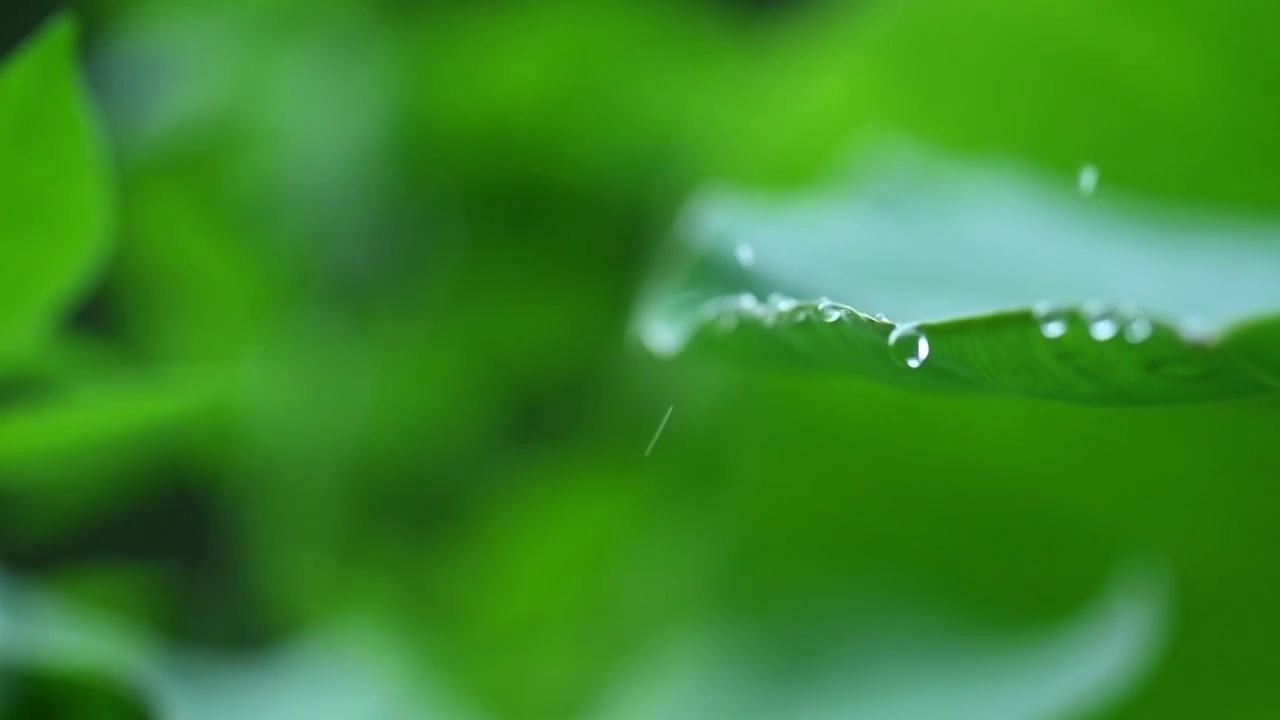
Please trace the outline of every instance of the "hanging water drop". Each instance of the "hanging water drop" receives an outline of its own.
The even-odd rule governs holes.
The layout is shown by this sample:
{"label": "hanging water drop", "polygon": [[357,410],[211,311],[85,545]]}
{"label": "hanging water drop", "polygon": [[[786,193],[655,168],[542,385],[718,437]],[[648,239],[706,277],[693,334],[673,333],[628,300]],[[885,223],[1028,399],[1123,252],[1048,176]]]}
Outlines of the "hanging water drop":
{"label": "hanging water drop", "polygon": [[1068,325],[1066,319],[1049,319],[1041,322],[1040,329],[1043,336],[1050,339],[1055,339],[1063,337],[1067,333]]}
{"label": "hanging water drop", "polygon": [[828,323],[836,322],[844,317],[844,311],[842,307],[826,298],[822,298],[819,302],[817,306],[823,320]]}
{"label": "hanging water drop", "polygon": [[914,369],[921,367],[929,356],[930,348],[928,340],[918,327],[913,325],[899,325],[893,329],[888,338],[890,350],[894,357],[909,368]]}
{"label": "hanging water drop", "polygon": [[767,303],[780,313],[789,313],[797,307],[798,301],[784,294],[775,292],[768,295]]}
{"label": "hanging water drop", "polygon": [[1041,302],[1034,307],[1033,313],[1038,323],[1041,334],[1046,338],[1055,339],[1065,336],[1069,328],[1069,315],[1065,309],[1048,302]]}
{"label": "hanging water drop", "polygon": [[1090,197],[1096,189],[1099,179],[1100,172],[1096,165],[1091,163],[1087,163],[1080,168],[1078,176],[1078,189],[1081,195],[1085,197]]}
{"label": "hanging water drop", "polygon": [[740,242],[736,244],[734,251],[735,256],[739,264],[744,268],[753,266],[755,262],[755,253],[754,248],[749,244],[744,242]]}
{"label": "hanging water drop", "polygon": [[1090,337],[1097,341],[1102,342],[1108,341],[1117,336],[1121,328],[1120,319],[1114,311],[1106,308],[1098,308],[1088,312],[1088,330]]}
{"label": "hanging water drop", "polygon": [[1153,328],[1152,324],[1148,319],[1141,317],[1135,317],[1128,321],[1125,326],[1123,332],[1124,338],[1129,342],[1135,344],[1141,343],[1150,338],[1153,332]]}

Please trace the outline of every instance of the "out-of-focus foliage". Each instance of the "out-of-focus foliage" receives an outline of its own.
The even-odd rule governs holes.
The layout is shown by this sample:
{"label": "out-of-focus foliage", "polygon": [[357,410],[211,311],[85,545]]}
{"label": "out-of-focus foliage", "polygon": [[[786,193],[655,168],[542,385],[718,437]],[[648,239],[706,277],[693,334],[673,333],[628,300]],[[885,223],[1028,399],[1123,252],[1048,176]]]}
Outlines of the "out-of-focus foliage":
{"label": "out-of-focus foliage", "polygon": [[16,51],[0,73],[0,155],[4,160],[4,172],[0,177],[0,237],[5,238],[0,273],[0,358],[9,362],[51,336],[53,327],[84,292],[89,280],[103,263],[107,239],[109,188],[100,139],[75,67],[74,31],[64,19]]}
{"label": "out-of-focus foliage", "polygon": [[[1009,160],[1070,192],[1083,163],[1101,169],[1097,191],[1074,211],[1088,217],[1114,193],[1160,211],[1210,207],[1225,225],[1280,212],[1273,80],[1280,63],[1270,36],[1280,10],[1244,1],[1209,6],[1140,2],[593,0],[478,3],[125,1],[84,3],[81,62],[70,63],[72,21],[39,3],[0,10],[13,50],[0,70],[0,245],[3,301],[26,318],[13,331],[26,345],[0,376],[0,559],[10,570],[0,602],[0,711],[11,717],[419,717],[452,720],[780,717],[1272,717],[1280,574],[1273,565],[1277,410],[1271,396],[1189,406],[1102,409],[1017,397],[926,394],[856,374],[767,373],[659,361],[627,338],[634,307],[686,201],[709,182],[802,192],[846,168],[848,147],[891,129],[967,161]],[[885,231],[906,247],[920,243],[890,206]],[[815,239],[797,235],[771,246],[803,257]],[[79,100],[79,67],[103,122]],[[934,296],[905,277],[893,292]],[[1257,357],[1279,356],[1261,335]]]}

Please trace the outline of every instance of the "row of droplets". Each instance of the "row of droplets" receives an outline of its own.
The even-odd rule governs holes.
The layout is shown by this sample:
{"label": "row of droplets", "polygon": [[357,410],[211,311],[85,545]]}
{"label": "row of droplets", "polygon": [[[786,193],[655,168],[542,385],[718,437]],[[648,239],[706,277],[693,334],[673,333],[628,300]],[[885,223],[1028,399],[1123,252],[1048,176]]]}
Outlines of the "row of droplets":
{"label": "row of droplets", "polygon": [[854,312],[852,308],[822,298],[815,304],[805,303],[780,293],[772,293],[762,302],[752,292],[713,299],[703,309],[704,314],[714,319],[721,330],[732,330],[736,325],[740,316],[756,317],[768,326],[783,320],[794,322],[803,322],[815,317],[827,323],[833,323]]}
{"label": "row of droplets", "polygon": [[[1071,329],[1073,319],[1078,316],[1084,320],[1087,333],[1094,341],[1105,342],[1121,337],[1131,344],[1143,343],[1153,335],[1154,327],[1150,319],[1129,309],[1090,301],[1078,308],[1042,301],[1033,308],[1033,314],[1044,337],[1054,339],[1065,337]],[[814,303],[805,303],[780,293],[772,293],[763,302],[750,292],[712,300],[704,309],[722,332],[733,331],[742,316],[758,318],[767,327],[782,321],[800,322],[816,319],[832,324],[855,313],[851,307],[823,298]],[[929,339],[915,323],[895,324],[887,339],[891,354],[910,369],[920,368],[930,356]],[[873,317],[878,322],[892,324],[882,313]]]}
{"label": "row of droplets", "polygon": [[[704,312],[722,333],[734,330],[742,316],[758,318],[765,326],[772,326],[783,320],[798,323],[816,319],[826,323],[834,323],[856,313],[851,307],[823,298],[813,303],[805,303],[780,293],[772,293],[762,302],[753,293],[744,293],[711,300],[704,308]],[[921,367],[930,354],[929,341],[916,324],[896,324],[888,336],[888,344],[892,354],[908,367],[913,369]],[[893,324],[884,314],[875,314],[874,319],[879,323]]]}
{"label": "row of droplets", "polygon": [[[736,327],[740,313],[757,317],[768,327],[783,318],[796,322],[805,322],[812,316],[808,305],[780,293],[772,293],[763,303],[751,292],[712,301],[705,310],[714,317],[718,327],[723,331],[730,331]],[[1105,342],[1121,335],[1128,341],[1135,344],[1147,341],[1154,329],[1150,320],[1139,315],[1094,303],[1087,303],[1083,309],[1089,335],[1096,341]],[[891,354],[909,368],[916,369],[922,366],[931,353],[928,339],[917,324],[895,324],[887,339]],[[1036,306],[1034,313],[1043,336],[1052,340],[1063,337],[1069,332],[1072,308],[1043,302]],[[834,323],[853,313],[850,307],[822,298],[816,304],[817,315],[823,322]],[[1098,168],[1090,163],[1081,167],[1078,177],[1078,189],[1083,196],[1091,196],[1096,188],[1099,176]],[[749,268],[755,264],[757,254],[751,245],[741,242],[734,246],[734,256],[740,267]],[[882,323],[892,323],[882,314],[876,314],[873,319]]]}
{"label": "row of droplets", "polygon": [[[1084,319],[1089,336],[1095,341],[1104,342],[1120,337],[1133,344],[1143,343],[1153,335],[1154,327],[1150,319],[1130,310],[1094,302],[1090,302],[1081,307],[1079,314]],[[1032,310],[1043,336],[1052,340],[1067,336],[1075,312],[1071,307],[1048,302],[1040,302]]]}
{"label": "row of droplets", "polygon": [[[793,321],[802,322],[809,318],[809,309],[794,299],[778,293],[772,294],[761,304],[754,295],[748,293],[714,302],[711,312],[716,316],[719,327],[723,330],[733,330],[738,320],[735,310],[757,315],[767,325],[773,325],[779,317],[790,317]],[[929,356],[930,348],[927,337],[913,324],[895,325],[888,337],[890,352],[908,367],[914,369],[921,367]],[[816,304],[818,315],[824,322],[833,323],[854,312],[852,308],[834,302],[823,297]],[[745,242],[738,242],[734,248],[734,256],[740,267],[749,268],[755,264],[756,256],[754,248]],[[884,314],[877,314],[873,317],[878,322],[892,324]],[[724,312],[726,303],[730,312]]]}

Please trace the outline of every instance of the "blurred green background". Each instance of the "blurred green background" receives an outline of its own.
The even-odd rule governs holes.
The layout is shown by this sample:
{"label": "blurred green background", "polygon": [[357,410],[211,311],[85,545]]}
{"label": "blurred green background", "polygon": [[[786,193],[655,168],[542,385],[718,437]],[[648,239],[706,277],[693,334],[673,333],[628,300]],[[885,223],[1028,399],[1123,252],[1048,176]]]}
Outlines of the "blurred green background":
{"label": "blurred green background", "polygon": [[[1261,216],[1280,212],[1277,6],[1245,0],[1217,3],[1096,0],[584,0],[425,2],[87,0],[71,7],[79,21],[78,59],[107,143],[112,241],[52,336],[6,359],[0,381],[0,711],[13,718],[438,718],[442,720],[799,718],[1274,718],[1280,637],[1279,408],[1271,401],[1164,408],[1098,409],[1015,398],[932,396],[852,379],[772,375],[656,361],[626,333],[635,295],[687,195],[710,180],[795,189],[823,182],[859,138],[891,128],[969,157],[1009,159],[1070,183],[1085,160],[1102,168],[1101,189]],[[55,2],[19,0],[0,9],[0,48],[13,49],[62,8]],[[57,147],[57,125],[30,118],[5,130]],[[4,192],[20,192],[32,170],[0,155]]]}

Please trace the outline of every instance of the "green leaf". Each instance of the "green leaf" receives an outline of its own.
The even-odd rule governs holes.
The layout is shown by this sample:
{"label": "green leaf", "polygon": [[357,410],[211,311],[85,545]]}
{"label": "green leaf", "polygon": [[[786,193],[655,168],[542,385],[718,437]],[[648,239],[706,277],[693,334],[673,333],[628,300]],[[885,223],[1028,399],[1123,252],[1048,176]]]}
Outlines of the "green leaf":
{"label": "green leaf", "polygon": [[0,65],[0,204],[0,356],[26,352],[45,340],[100,269],[106,254],[110,217],[107,167],[101,137],[77,70],[75,23],[64,14],[51,21]]}
{"label": "green leaf", "polygon": [[1123,573],[1089,605],[1054,626],[1016,633],[943,618],[915,604],[880,601],[862,609],[842,608],[842,616],[857,618],[849,628],[835,632],[827,625],[818,638],[764,638],[748,629],[718,627],[678,642],[644,666],[606,702],[599,720],[635,720],[660,717],[672,720],[721,720],[855,718],[866,720],[972,720],[1089,717],[1104,712],[1140,684],[1162,654],[1168,622],[1169,578],[1153,569],[1137,568]]}
{"label": "green leaf", "polygon": [[1280,226],[1203,211],[1171,210],[1076,191],[1074,178],[1060,178],[1056,187],[1015,168],[967,165],[903,147],[868,157],[854,181],[819,194],[788,198],[716,187],[694,198],[679,225],[681,256],[666,267],[640,305],[635,324],[641,340],[655,354],[718,358],[803,371],[857,374],[928,390],[1008,393],[1090,404],[1151,404],[1193,402],[1273,394],[1280,385]]}
{"label": "green leaf", "polygon": [[[0,680],[11,681],[14,670],[31,670],[62,674],[81,673],[98,676],[140,694],[157,720],[228,720],[247,718],[303,717],[342,720],[376,717],[468,718],[430,677],[408,672],[408,657],[399,639],[367,623],[332,624],[277,646],[234,655],[189,648],[172,651],[152,631],[0,570]],[[10,683],[0,684],[0,710],[5,708]]]}
{"label": "green leaf", "polygon": [[75,454],[109,450],[121,451],[119,444],[143,445],[145,439],[169,429],[206,409],[217,395],[213,389],[185,378],[177,381],[146,379],[107,381],[59,395],[52,399],[8,407],[0,417],[0,468],[13,473],[4,478],[9,483],[19,482],[23,475],[17,471],[52,461],[84,465],[85,456]]}

